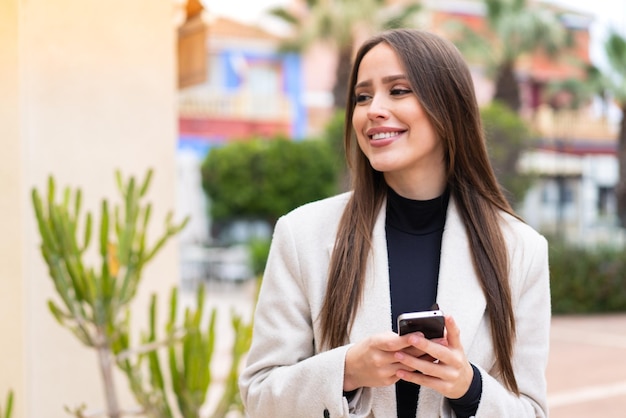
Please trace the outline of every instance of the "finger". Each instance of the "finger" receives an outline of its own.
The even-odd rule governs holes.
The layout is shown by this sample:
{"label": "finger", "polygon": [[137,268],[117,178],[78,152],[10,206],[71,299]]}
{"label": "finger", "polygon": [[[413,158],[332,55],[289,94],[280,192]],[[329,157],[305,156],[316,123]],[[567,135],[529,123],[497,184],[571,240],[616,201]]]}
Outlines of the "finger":
{"label": "finger", "polygon": [[445,338],[438,338],[430,340],[431,341],[444,346],[448,346],[448,343],[447,338],[443,337]]}
{"label": "finger", "polygon": [[414,357],[420,357],[426,354],[422,351],[412,346],[410,346],[406,348],[402,350],[400,350],[407,354]]}
{"label": "finger", "polygon": [[445,316],[445,322],[447,333],[448,346],[451,348],[457,348],[462,347],[460,336],[460,330],[456,322],[452,316]]}
{"label": "finger", "polygon": [[412,372],[401,369],[397,371],[396,375],[398,379],[413,383],[418,385],[432,388],[436,389],[442,385],[441,379],[417,372]]}
{"label": "finger", "polygon": [[448,378],[450,374],[448,367],[446,367],[442,364],[440,365],[431,355],[427,355],[417,358],[405,354],[399,351],[395,356],[397,360],[411,370],[414,370],[426,375],[440,378]]}
{"label": "finger", "polygon": [[415,335],[411,335],[409,341],[412,346],[435,359],[442,360],[447,359],[449,354],[448,343],[442,344],[429,340],[422,336]]}
{"label": "finger", "polygon": [[411,347],[412,345],[410,342],[410,337],[414,335],[423,337],[423,334],[420,332],[409,334],[403,336],[399,336],[391,331],[387,333],[379,334],[372,341],[372,346],[377,349],[388,352],[393,352],[405,349]]}

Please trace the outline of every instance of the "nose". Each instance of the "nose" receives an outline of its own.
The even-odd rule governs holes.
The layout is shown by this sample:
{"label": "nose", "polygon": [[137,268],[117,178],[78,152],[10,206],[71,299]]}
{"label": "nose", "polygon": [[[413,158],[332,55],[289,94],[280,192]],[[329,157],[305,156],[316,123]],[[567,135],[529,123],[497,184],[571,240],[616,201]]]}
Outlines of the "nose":
{"label": "nose", "polygon": [[383,97],[379,96],[374,96],[371,100],[368,109],[367,115],[370,120],[381,119],[387,119],[389,116],[389,110],[386,102]]}

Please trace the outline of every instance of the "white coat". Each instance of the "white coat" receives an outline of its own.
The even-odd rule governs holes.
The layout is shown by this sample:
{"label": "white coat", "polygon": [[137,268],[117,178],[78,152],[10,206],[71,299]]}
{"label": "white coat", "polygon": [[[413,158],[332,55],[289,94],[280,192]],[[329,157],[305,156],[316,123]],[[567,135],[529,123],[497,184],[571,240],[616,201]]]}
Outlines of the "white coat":
{"label": "white coat", "polygon": [[[349,337],[350,344],[323,352],[319,345],[320,329],[320,312],[326,289],[328,268],[339,221],[350,195],[344,194],[305,205],[287,214],[277,222],[256,310],[252,345],[239,383],[243,402],[250,418],[285,418],[396,417],[395,385],[360,389],[357,400],[349,405],[342,393],[345,355],[351,344],[373,334],[391,331],[391,313],[385,227],[385,204],[378,215],[373,233],[373,249],[368,261],[363,298]],[[547,241],[530,227],[507,214],[503,214],[502,228],[508,248],[513,307],[517,329],[512,362],[521,395],[517,396],[507,390],[499,376],[494,374],[495,356],[485,298],[473,266],[467,235],[454,202],[451,197],[443,234],[437,300],[444,313],[452,315],[460,328],[463,347],[470,362],[479,368],[482,378],[482,394],[476,418],[545,417],[547,413],[545,372],[549,348],[550,304]],[[443,396],[430,388],[421,387],[416,418],[455,417],[454,413]]]}

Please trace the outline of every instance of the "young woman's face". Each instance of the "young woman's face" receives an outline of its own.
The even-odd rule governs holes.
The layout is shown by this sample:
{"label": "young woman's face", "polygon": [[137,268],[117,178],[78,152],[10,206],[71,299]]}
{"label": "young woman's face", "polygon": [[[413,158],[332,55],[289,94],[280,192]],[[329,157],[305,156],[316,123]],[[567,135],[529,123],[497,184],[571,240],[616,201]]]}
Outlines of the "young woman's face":
{"label": "young woman's face", "polygon": [[359,146],[374,169],[384,173],[387,184],[400,194],[408,198],[424,200],[434,198],[442,194],[445,187],[445,169],[443,147],[415,94],[410,86],[405,69],[394,50],[385,43],[380,43],[367,52],[359,66],[355,88],[356,103],[353,115],[352,122]]}

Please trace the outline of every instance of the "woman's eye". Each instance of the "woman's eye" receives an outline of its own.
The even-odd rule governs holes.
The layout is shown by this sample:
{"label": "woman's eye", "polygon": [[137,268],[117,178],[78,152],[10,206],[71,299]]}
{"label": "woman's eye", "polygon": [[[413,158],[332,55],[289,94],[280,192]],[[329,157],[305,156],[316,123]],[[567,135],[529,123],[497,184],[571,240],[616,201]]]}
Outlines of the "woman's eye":
{"label": "woman's eye", "polygon": [[411,91],[410,89],[402,88],[393,88],[395,89],[391,89],[390,94],[395,96],[399,95],[403,95],[411,93]]}
{"label": "woman's eye", "polygon": [[357,94],[355,97],[355,99],[356,103],[360,103],[364,102],[370,98],[370,96],[366,94]]}

